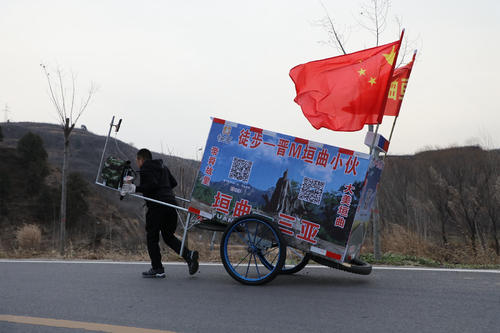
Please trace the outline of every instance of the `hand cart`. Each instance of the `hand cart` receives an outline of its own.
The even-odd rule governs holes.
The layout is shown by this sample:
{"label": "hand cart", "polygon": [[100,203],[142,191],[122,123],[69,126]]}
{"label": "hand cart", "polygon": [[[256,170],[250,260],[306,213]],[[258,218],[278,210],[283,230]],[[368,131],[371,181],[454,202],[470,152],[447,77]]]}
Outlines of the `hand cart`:
{"label": "hand cart", "polygon": [[[183,228],[181,254],[184,247],[187,233],[193,226],[221,232],[220,255],[224,266],[229,275],[242,284],[257,285],[269,282],[279,274],[293,274],[305,267],[309,260],[331,267],[358,274],[371,274],[372,266],[358,259],[383,167],[383,160],[378,157],[378,153],[387,149],[388,143],[382,136],[369,132],[364,142],[373,148],[370,155],[220,119],[213,118],[199,171],[196,177],[190,199],[175,197],[188,204],[186,208],[155,200],[135,194],[131,196],[159,203],[187,213],[186,219],[180,222]],[[118,131],[121,123],[115,124],[113,116],[104,148],[96,180],[97,185],[108,187],[100,179],[107,143],[113,127]]]}

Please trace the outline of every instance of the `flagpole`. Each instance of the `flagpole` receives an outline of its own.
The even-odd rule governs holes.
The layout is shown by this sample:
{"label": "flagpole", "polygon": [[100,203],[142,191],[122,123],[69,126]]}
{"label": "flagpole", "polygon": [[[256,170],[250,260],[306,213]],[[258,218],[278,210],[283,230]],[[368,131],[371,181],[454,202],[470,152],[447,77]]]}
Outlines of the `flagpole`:
{"label": "flagpole", "polygon": [[[370,148],[370,155],[371,153],[372,155],[376,137],[378,133],[379,126],[382,121],[383,116],[387,100],[387,97],[390,85],[390,80],[389,78],[387,85],[385,93],[386,98],[385,98],[383,103],[379,112],[379,118],[377,122],[377,126],[374,135],[371,147]],[[403,38],[405,30],[406,29],[402,29],[399,42],[399,45],[393,60],[394,62],[392,65],[391,71],[389,77],[390,78],[392,77],[396,64],[399,53],[400,48]],[[369,126],[369,132],[371,129],[369,124]]]}
{"label": "flagpole", "polygon": [[[390,134],[388,141],[389,141],[389,147],[390,145],[393,134],[396,122],[398,118],[398,116],[396,116],[393,122]],[[388,148],[386,152],[385,150],[385,154],[383,160],[385,160],[385,157],[386,159],[388,152]]]}
{"label": "flagpole", "polygon": [[[396,122],[399,116],[399,113],[400,109],[398,110],[398,114],[394,119],[390,134],[388,141],[389,141],[389,145],[390,145],[395,127]],[[414,62],[416,57],[417,51],[418,50],[415,50],[412,59],[412,65],[410,69],[408,74],[408,78],[410,77]],[[388,148],[387,151],[386,151],[383,159],[384,161],[387,156],[388,152]],[[400,104],[399,109],[401,106]]]}

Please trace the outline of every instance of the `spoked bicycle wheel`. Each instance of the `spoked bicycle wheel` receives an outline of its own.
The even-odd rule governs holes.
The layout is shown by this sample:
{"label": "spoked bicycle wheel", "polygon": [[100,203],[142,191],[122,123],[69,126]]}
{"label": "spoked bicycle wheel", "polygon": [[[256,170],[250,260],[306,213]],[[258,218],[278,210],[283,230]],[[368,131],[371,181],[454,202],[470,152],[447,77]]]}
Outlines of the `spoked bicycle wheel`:
{"label": "spoked bicycle wheel", "polygon": [[304,251],[296,249],[291,247],[287,247],[287,251],[286,260],[281,270],[281,274],[293,274],[298,272],[302,270],[308,263],[310,259],[310,255]]}
{"label": "spoked bicycle wheel", "polygon": [[[301,250],[296,249],[291,247],[287,247],[286,252],[286,259],[284,264],[279,274],[287,275],[296,273],[303,269],[308,263],[311,258],[309,254]],[[269,267],[273,264],[266,262],[262,263],[267,266],[265,267]],[[274,251],[278,251],[275,248]]]}
{"label": "spoked bicycle wheel", "polygon": [[257,215],[248,215],[239,218],[229,225],[222,236],[220,249],[222,261],[227,272],[236,280],[241,283],[249,285],[257,285],[266,283],[274,279],[281,269],[285,261],[286,255],[286,246],[279,231],[271,224],[270,220]]}

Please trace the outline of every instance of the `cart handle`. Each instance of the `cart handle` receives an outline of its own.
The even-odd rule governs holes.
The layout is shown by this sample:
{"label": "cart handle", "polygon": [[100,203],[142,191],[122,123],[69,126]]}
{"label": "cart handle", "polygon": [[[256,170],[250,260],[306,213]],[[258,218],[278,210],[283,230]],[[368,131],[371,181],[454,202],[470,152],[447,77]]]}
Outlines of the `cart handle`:
{"label": "cart handle", "polygon": [[[143,195],[136,194],[130,193],[132,194],[128,194],[128,195],[139,198],[156,203],[167,206],[186,212],[188,212],[188,209],[161,201],[142,196]],[[96,181],[95,184],[106,188],[115,191],[119,192],[119,190],[105,185],[104,183],[100,183]],[[190,202],[189,200],[181,198],[178,199],[185,201]],[[178,198],[176,195],[176,199]]]}

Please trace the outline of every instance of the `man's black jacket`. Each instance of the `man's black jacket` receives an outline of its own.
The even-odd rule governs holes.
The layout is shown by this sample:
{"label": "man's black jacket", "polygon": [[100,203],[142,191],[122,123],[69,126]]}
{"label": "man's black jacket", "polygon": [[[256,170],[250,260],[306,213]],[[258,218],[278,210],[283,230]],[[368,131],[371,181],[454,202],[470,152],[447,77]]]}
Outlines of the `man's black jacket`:
{"label": "man's black jacket", "polygon": [[[136,192],[141,192],[146,197],[157,200],[174,204],[176,203],[173,188],[178,184],[167,167],[163,165],[163,160],[145,160],[140,170],[140,185],[136,187]],[[160,205],[146,200],[147,207],[157,207]]]}

